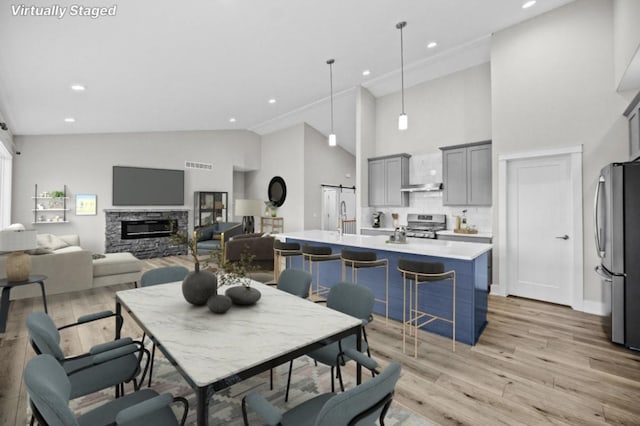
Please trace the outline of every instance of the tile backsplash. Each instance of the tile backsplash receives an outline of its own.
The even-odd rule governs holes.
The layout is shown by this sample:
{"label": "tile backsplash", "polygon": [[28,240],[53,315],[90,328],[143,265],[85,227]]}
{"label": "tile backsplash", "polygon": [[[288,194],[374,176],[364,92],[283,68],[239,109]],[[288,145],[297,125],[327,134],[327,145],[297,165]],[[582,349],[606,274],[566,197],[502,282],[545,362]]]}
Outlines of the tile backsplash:
{"label": "tile backsplash", "polygon": [[[361,227],[370,227],[372,223],[372,216],[374,212],[379,211],[385,212],[381,222],[381,228],[393,228],[391,213],[398,213],[400,225],[407,225],[407,214],[412,213],[443,214],[447,215],[447,229],[453,229],[454,223],[454,216],[462,216],[462,210],[467,209],[466,215],[468,224],[477,228],[479,232],[492,232],[493,214],[493,207],[484,207],[442,206],[442,191],[437,192],[415,192],[409,194],[409,207],[383,207],[379,208],[367,207],[362,209]],[[414,155],[410,158],[410,184],[420,184],[436,182],[442,182],[442,152],[438,153]]]}

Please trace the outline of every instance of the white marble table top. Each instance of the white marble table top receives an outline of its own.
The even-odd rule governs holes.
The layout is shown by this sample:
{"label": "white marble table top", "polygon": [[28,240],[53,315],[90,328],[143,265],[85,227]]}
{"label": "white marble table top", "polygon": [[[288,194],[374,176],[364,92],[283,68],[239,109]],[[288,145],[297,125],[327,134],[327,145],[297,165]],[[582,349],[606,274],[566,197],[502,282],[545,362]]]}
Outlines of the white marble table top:
{"label": "white marble table top", "polygon": [[[263,293],[256,305],[246,307],[232,306],[225,314],[219,315],[210,312],[206,306],[195,307],[184,300],[181,290],[181,282],[116,292],[116,297],[125,310],[131,311],[134,317],[163,347],[197,386],[203,387],[285,354],[359,325],[360,320],[326,307],[256,282],[251,285]],[[217,291],[222,295],[227,287],[220,287]]]}
{"label": "white marble table top", "polygon": [[403,253],[466,260],[472,260],[492,249],[492,244],[451,241],[417,238],[408,238],[405,244],[386,243],[389,237],[382,235],[363,235],[345,234],[341,236],[336,231],[306,230],[308,231],[288,232],[278,234],[278,238],[303,240],[331,244],[356,247],[364,249],[382,250]]}

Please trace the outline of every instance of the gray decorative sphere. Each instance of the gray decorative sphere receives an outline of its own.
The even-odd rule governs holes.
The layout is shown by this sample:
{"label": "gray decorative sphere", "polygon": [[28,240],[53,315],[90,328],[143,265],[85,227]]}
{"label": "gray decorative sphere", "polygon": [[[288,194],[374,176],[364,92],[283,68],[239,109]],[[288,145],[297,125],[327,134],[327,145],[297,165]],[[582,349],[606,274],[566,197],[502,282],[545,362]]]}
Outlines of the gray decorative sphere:
{"label": "gray decorative sphere", "polygon": [[256,303],[261,297],[261,293],[257,289],[240,285],[229,288],[225,293],[229,297],[230,297],[233,303],[237,305],[252,305]]}
{"label": "gray decorative sphere", "polygon": [[184,279],[182,285],[182,292],[186,301],[194,305],[199,306],[205,305],[210,296],[217,294],[217,278],[215,273],[208,271],[191,271]]}
{"label": "gray decorative sphere", "polygon": [[210,296],[207,302],[207,305],[211,312],[218,314],[222,314],[226,312],[231,306],[232,302],[230,298],[224,295],[219,295],[215,294],[215,295]]}

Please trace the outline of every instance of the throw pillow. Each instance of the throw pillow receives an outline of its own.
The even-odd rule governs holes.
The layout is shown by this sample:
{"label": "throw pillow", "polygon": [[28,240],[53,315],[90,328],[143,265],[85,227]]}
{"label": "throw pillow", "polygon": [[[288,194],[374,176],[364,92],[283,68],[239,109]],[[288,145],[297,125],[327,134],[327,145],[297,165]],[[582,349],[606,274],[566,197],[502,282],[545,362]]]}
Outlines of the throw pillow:
{"label": "throw pillow", "polygon": [[52,234],[38,234],[37,237],[37,241],[38,247],[51,250],[55,250],[70,246],[66,242],[56,236]]}

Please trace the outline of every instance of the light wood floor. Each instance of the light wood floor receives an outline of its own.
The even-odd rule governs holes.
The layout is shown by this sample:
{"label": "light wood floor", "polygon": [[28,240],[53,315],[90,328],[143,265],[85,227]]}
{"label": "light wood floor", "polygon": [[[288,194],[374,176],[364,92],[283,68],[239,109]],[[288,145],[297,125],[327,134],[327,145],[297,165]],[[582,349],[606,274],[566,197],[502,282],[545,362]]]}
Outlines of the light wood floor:
{"label": "light wood floor", "polygon": [[[418,359],[402,354],[401,325],[391,320],[387,328],[379,318],[367,327],[374,357],[384,363],[390,360],[399,360],[403,366],[403,373],[396,389],[394,403],[403,405],[438,424],[509,425],[565,424],[569,425],[606,424],[640,425],[640,354],[609,343],[603,318],[574,311],[569,308],[517,298],[490,297],[488,325],[476,346],[456,345],[456,351],[452,353],[450,340],[426,333],[422,333]],[[30,312],[42,309],[41,299],[35,298],[12,302],[7,332],[0,336],[0,425],[26,424],[26,400],[21,375],[25,364],[33,355],[27,336],[25,319]],[[74,322],[79,315],[114,308],[114,292],[131,287],[123,285],[72,294],[48,296],[50,314],[58,325]],[[66,354],[79,353],[94,345],[112,337],[112,323],[75,328],[64,334],[62,344]],[[191,268],[190,260],[186,256],[146,260],[145,269],[171,264],[181,264]],[[141,333],[130,319],[126,319],[123,334],[136,336]]]}

